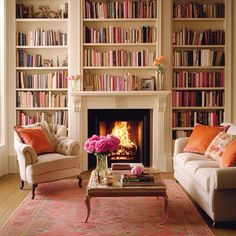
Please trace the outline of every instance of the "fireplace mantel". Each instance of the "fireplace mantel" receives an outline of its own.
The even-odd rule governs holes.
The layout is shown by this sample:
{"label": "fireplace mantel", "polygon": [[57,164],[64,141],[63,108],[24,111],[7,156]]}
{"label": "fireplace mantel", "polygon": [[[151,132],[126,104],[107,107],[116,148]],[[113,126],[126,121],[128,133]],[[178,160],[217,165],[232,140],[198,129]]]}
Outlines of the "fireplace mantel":
{"label": "fireplace mantel", "polygon": [[168,129],[166,115],[166,107],[168,96],[172,93],[169,91],[141,91],[119,92],[110,92],[88,91],[82,91],[78,92],[70,93],[71,103],[72,103],[69,122],[69,137],[79,140],[81,147],[80,151],[81,161],[81,171],[87,170],[88,166],[87,161],[87,154],[85,150],[83,150],[83,145],[87,138],[87,126],[88,128],[87,119],[88,121],[87,113],[88,109],[152,109],[152,115],[151,122],[152,132],[151,136],[152,143],[150,143],[151,149],[151,163],[163,171],[168,171],[168,164],[170,155],[167,146]]}

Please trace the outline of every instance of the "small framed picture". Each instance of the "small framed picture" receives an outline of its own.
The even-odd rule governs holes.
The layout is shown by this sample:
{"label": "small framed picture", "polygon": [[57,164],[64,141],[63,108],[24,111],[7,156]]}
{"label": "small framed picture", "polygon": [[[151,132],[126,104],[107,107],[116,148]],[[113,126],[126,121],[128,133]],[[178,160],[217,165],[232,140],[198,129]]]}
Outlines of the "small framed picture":
{"label": "small framed picture", "polygon": [[142,79],[141,80],[141,90],[154,90],[154,78],[144,78]]}

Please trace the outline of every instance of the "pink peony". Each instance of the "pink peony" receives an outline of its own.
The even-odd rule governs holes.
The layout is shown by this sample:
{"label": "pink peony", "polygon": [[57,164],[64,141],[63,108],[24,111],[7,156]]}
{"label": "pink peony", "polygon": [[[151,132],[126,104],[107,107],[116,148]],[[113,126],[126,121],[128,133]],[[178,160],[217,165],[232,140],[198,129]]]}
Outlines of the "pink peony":
{"label": "pink peony", "polygon": [[94,153],[92,152],[101,153],[110,153],[115,151],[119,149],[119,145],[120,141],[116,136],[108,134],[107,136],[100,136],[94,135],[87,140],[84,145],[84,149],[89,153]]}
{"label": "pink peony", "polygon": [[142,173],[143,172],[143,168],[140,166],[134,166],[131,170],[131,172],[133,175],[140,176]]}

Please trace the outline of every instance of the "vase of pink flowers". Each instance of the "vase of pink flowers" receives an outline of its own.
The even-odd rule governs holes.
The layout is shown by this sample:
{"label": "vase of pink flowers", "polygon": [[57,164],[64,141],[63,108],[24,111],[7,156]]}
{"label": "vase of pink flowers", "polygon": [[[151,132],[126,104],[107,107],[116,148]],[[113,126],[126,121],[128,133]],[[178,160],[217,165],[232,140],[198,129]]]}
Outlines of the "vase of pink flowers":
{"label": "vase of pink flowers", "polygon": [[67,78],[70,84],[71,91],[74,92],[78,92],[80,89],[80,83],[81,75],[77,74],[73,75],[72,75],[68,77]]}
{"label": "vase of pink flowers", "polygon": [[94,135],[87,140],[84,145],[84,149],[89,153],[94,153],[97,159],[97,163],[95,169],[98,182],[101,183],[108,172],[108,165],[107,156],[111,153],[117,151],[119,148],[120,140],[116,136],[109,134],[105,136],[100,136]]}

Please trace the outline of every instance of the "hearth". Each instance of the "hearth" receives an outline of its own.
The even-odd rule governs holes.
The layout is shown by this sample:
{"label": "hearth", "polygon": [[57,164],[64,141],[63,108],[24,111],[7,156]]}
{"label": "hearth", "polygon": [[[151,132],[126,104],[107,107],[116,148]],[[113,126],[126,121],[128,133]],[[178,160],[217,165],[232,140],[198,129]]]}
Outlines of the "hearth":
{"label": "hearth", "polygon": [[[109,167],[111,163],[118,162],[142,162],[146,166],[150,166],[150,117],[151,109],[88,109],[88,137],[90,137],[94,134],[101,135],[113,134],[119,137],[121,141],[120,147],[121,147],[118,151],[111,154],[108,159]],[[94,168],[96,164],[96,160],[93,156],[93,154],[88,154],[88,169]]]}

